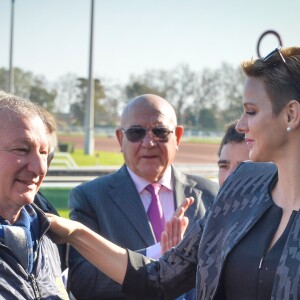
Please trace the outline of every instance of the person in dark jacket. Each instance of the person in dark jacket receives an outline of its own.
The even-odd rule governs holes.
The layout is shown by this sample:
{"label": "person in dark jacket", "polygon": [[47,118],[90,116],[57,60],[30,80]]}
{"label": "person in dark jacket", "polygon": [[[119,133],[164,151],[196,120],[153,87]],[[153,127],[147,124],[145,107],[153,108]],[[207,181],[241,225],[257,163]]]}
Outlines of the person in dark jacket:
{"label": "person in dark jacket", "polygon": [[122,285],[122,290],[133,299],[172,299],[191,288],[196,280],[196,300],[271,299],[300,299],[300,167],[300,84],[300,47],[281,48],[277,48],[264,58],[243,62],[242,67],[246,76],[243,95],[243,105],[244,111],[236,127],[237,131],[244,133],[246,142],[250,150],[249,157],[250,161],[243,163],[228,177],[205,217],[197,223],[178,245],[156,262],[137,253],[114,245],[81,224],[53,216],[53,230],[57,235],[57,241],[68,241],[97,267]]}
{"label": "person in dark jacket", "polygon": [[[47,131],[47,135],[49,144],[49,151],[47,161],[47,169],[49,169],[51,163],[54,157],[58,142],[57,139],[57,126],[56,121],[53,115],[44,108],[39,105],[39,109],[42,115],[44,123],[45,123]],[[44,196],[40,190],[39,190],[35,196],[34,201],[35,204],[46,213],[51,213],[59,216],[59,213],[49,200]],[[61,264],[61,270],[64,271],[67,267],[67,258],[66,260],[67,252],[67,246],[64,244],[60,245],[57,245],[59,252]]]}
{"label": "person in dark jacket", "polygon": [[49,238],[47,232],[51,224],[43,212],[32,202],[44,178],[47,171],[48,146],[47,131],[43,118],[37,106],[31,102],[12,95],[1,93],[0,98],[0,231],[0,294],[2,299],[69,299],[61,278],[60,260],[57,247]]}
{"label": "person in dark jacket", "polygon": [[219,159],[217,163],[218,163],[218,177],[219,185],[222,186],[224,182],[228,177],[238,166],[240,164],[244,161],[249,159],[249,150],[246,143],[245,138],[245,134],[240,132],[236,131],[236,127],[237,121],[234,121],[227,125],[225,132],[220,144],[218,152]]}

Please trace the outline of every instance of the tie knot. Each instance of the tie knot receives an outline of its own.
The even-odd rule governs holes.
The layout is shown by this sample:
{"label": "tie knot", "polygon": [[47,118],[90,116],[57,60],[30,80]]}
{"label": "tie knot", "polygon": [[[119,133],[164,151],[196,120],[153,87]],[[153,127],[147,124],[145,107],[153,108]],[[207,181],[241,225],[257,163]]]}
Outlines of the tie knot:
{"label": "tie knot", "polygon": [[161,187],[161,184],[157,183],[152,183],[154,184],[149,184],[146,188],[147,191],[150,192],[151,195],[158,195],[158,193]]}

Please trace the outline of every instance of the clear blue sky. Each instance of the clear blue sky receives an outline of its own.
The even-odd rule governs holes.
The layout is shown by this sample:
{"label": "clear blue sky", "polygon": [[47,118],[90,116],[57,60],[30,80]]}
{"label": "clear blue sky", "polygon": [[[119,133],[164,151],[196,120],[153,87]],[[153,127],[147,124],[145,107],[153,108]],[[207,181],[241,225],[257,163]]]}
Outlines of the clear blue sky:
{"label": "clear blue sky", "polygon": [[[200,70],[205,67],[216,68],[224,61],[238,65],[242,60],[256,56],[256,44],[259,37],[265,30],[274,29],[280,33],[284,46],[300,45],[300,0],[255,0],[249,1],[235,0],[95,0],[95,27],[94,72],[95,76],[103,76],[125,83],[131,74],[139,74],[148,69],[170,69],[181,63],[188,63],[193,70]],[[90,0],[15,0],[14,65],[43,76],[52,81],[69,72],[88,77],[88,59],[90,12]],[[11,0],[0,0],[0,67],[9,68],[9,45]],[[277,46],[277,40],[269,35],[262,44],[262,52],[267,53]]]}

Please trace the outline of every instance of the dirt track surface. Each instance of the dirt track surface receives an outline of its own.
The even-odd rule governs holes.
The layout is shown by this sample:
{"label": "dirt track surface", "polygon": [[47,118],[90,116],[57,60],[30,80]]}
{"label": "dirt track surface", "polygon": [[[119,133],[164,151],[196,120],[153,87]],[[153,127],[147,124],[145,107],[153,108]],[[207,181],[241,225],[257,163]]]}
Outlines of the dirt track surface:
{"label": "dirt track surface", "polygon": [[[217,153],[218,149],[218,144],[208,144],[194,143],[182,141],[179,146],[179,150],[176,156],[175,163],[185,164],[200,164],[205,163],[216,164],[218,159]],[[120,152],[120,147],[115,137],[109,138],[95,138],[95,151],[99,151]],[[75,147],[79,149],[84,148],[84,137],[63,136],[59,136],[59,142],[70,142],[74,143]]]}

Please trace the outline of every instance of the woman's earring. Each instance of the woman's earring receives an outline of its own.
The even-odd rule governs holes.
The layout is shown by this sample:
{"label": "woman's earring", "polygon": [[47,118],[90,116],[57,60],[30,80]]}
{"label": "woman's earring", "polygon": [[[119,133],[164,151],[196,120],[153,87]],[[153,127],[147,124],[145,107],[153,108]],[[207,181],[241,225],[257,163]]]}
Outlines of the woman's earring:
{"label": "woman's earring", "polygon": [[287,130],[288,133],[292,131],[293,129],[290,125],[289,127],[288,125]]}

